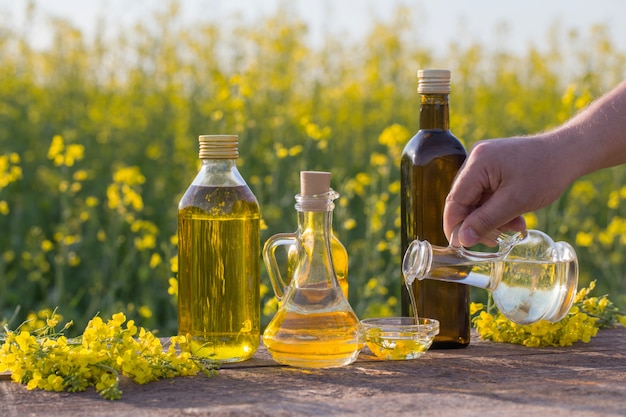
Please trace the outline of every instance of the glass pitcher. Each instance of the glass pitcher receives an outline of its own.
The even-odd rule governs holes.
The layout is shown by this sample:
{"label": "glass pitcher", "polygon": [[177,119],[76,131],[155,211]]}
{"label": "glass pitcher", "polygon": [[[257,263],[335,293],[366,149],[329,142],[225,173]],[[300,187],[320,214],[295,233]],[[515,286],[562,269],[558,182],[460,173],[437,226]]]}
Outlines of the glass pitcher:
{"label": "glass pitcher", "polygon": [[431,279],[461,283],[489,290],[498,309],[513,322],[520,324],[530,324],[543,319],[553,322],[559,321],[568,313],[576,294],[578,279],[578,263],[576,254],[572,246],[565,242],[555,242],[545,233],[535,230],[529,230],[511,235],[501,234],[497,239],[498,251],[494,253],[471,251],[463,247],[450,246],[446,247],[435,246],[426,241],[415,240],[409,246],[403,259],[402,270],[407,285],[412,285],[415,279]]}
{"label": "glass pitcher", "polygon": [[332,216],[334,193],[329,191],[330,173],[310,171],[301,172],[301,193],[296,196],[296,209],[298,213],[298,230],[296,242],[297,261],[291,281],[287,286],[281,274],[275,254],[276,249],[281,246],[291,246],[294,242],[292,233],[277,234],[269,238],[264,245],[263,256],[274,291],[279,301],[279,309],[264,331],[263,342],[275,361],[282,364],[307,368],[323,368],[343,366],[355,361],[363,344],[363,336],[359,320],[347,300],[339,284],[333,267],[330,246],[330,227]]}

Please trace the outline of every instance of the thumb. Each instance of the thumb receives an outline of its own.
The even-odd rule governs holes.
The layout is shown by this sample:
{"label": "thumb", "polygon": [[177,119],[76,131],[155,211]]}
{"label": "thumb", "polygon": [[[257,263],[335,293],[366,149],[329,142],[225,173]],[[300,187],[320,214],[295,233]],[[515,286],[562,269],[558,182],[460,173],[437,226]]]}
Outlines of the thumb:
{"label": "thumb", "polygon": [[462,246],[469,247],[481,243],[489,245],[493,245],[494,241],[493,237],[499,234],[498,230],[525,230],[525,222],[519,213],[510,214],[505,210],[506,204],[500,204],[492,198],[474,210],[465,218],[460,227],[458,233],[458,239]]}

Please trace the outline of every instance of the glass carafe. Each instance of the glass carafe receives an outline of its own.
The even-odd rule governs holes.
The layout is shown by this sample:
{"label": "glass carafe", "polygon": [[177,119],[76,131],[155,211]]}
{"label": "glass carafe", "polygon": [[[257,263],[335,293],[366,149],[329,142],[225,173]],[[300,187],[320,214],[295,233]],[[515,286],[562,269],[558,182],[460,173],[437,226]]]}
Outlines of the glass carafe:
{"label": "glass carafe", "polygon": [[578,262],[574,249],[567,242],[555,242],[545,233],[535,230],[528,230],[511,235],[501,234],[497,239],[498,251],[494,253],[471,251],[463,247],[450,246],[446,247],[435,246],[426,241],[414,240],[409,246],[403,259],[402,269],[407,285],[412,285],[415,280],[430,279],[461,283],[489,290],[498,309],[510,320],[519,324],[529,324],[543,319],[553,322],[561,320],[568,312],[576,295],[578,276]]}
{"label": "glass carafe", "polygon": [[294,244],[292,233],[277,234],[269,238],[264,246],[263,256],[274,291],[279,301],[279,309],[264,331],[263,342],[275,361],[282,364],[307,368],[323,368],[343,366],[355,361],[364,342],[360,322],[342,291],[333,267],[330,246],[330,227],[332,216],[334,194],[329,191],[330,173],[307,171],[301,173],[301,193],[296,196],[296,209],[298,213],[297,263],[290,284],[286,285],[281,273],[275,254],[277,247]]}

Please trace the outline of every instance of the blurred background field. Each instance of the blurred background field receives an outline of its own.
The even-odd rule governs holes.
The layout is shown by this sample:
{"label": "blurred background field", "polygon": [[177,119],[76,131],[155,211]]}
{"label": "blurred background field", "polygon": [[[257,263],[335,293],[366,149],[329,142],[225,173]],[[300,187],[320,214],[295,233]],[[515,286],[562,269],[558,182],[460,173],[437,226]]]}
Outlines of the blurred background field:
{"label": "blurred background field", "polygon": [[[140,21],[116,31],[101,20],[89,35],[69,21],[48,16],[33,3],[23,2],[24,22],[0,21],[0,319],[19,323],[29,311],[54,306],[80,330],[91,316],[122,311],[146,328],[159,329],[162,335],[176,333],[176,211],[178,201],[198,170],[197,137],[202,134],[231,133],[240,135],[240,170],[260,202],[263,219],[262,242],[275,233],[296,230],[294,196],[299,190],[299,170],[325,170],[333,172],[332,187],[341,194],[334,215],[334,229],[349,251],[350,302],[360,317],[399,314],[399,158],[404,145],[419,127],[416,69],[438,67],[452,70],[451,127],[469,149],[475,140],[537,132],[560,124],[626,77],[626,52],[604,24],[572,29],[555,23],[543,35],[543,43],[510,50],[502,40],[451,43],[436,49],[414,36],[420,10],[397,6],[389,19],[375,19],[364,35],[355,39],[327,33],[321,42],[310,43],[308,24],[287,5],[249,21],[184,23],[179,2],[167,2]],[[526,216],[530,226],[573,244],[579,254],[582,286],[597,278],[597,294],[608,294],[619,307],[626,308],[626,167],[615,167],[578,180],[554,205]],[[262,324],[268,323],[276,308],[267,276],[262,269]],[[34,27],[44,18],[48,27],[45,47],[35,43]]]}

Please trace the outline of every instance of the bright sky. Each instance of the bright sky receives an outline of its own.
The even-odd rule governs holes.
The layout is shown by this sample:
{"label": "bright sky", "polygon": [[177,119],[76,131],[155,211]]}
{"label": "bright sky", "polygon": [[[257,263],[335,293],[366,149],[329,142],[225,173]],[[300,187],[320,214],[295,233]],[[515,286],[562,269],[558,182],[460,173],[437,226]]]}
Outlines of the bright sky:
{"label": "bright sky", "polygon": [[[432,49],[443,48],[453,42],[462,43],[476,40],[485,46],[498,45],[516,51],[525,50],[530,41],[540,47],[550,27],[558,22],[563,30],[578,29],[582,35],[588,34],[591,25],[602,24],[609,28],[609,32],[616,46],[626,52],[626,0],[535,0],[513,1],[491,0],[180,0],[185,18],[190,22],[201,20],[227,21],[237,12],[244,21],[254,22],[259,16],[270,15],[281,3],[291,8],[308,23],[312,41],[321,42],[324,33],[340,34],[352,40],[367,32],[373,20],[389,21],[399,3],[406,5],[412,10],[416,38]],[[33,0],[39,12],[67,18],[88,34],[98,15],[106,15],[107,27],[114,28],[117,22],[129,25],[133,20],[151,15],[151,11],[168,6],[166,1],[144,0]],[[0,0],[0,21],[19,28],[27,1],[21,0]],[[34,35],[37,42],[46,43],[45,24],[38,25]],[[496,29],[504,25],[508,28],[505,38]]]}

